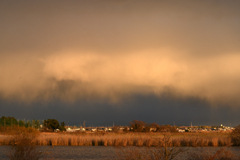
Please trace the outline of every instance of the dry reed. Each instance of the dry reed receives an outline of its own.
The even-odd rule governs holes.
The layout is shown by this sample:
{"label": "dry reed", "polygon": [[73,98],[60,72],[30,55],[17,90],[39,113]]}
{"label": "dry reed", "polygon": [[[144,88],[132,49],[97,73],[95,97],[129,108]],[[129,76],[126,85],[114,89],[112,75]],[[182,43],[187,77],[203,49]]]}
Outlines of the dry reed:
{"label": "dry reed", "polygon": [[[121,133],[93,134],[95,133],[84,134],[80,134],[58,133],[41,133],[37,138],[33,140],[33,143],[37,145],[42,145],[65,146],[105,146],[145,146],[149,147],[160,146],[165,146],[159,139],[163,138],[163,134],[159,133],[130,133],[125,134]],[[195,134],[174,134],[171,139],[171,145],[176,147],[181,146],[201,147],[208,146],[215,146],[213,147],[222,146],[231,146],[231,140],[227,134],[220,133],[216,134],[203,134],[197,133]],[[9,145],[10,141],[11,135],[5,136],[0,136],[0,145]]]}

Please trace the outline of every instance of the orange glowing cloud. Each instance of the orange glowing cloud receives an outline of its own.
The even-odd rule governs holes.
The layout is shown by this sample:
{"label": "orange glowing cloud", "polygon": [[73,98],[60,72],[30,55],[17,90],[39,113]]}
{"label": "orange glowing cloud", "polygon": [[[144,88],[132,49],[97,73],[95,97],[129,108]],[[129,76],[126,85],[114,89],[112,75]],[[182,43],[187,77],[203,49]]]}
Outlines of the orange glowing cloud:
{"label": "orange glowing cloud", "polygon": [[29,2],[30,7],[26,4],[18,3],[10,5],[6,2],[0,2],[0,18],[1,22],[0,31],[0,74],[0,94],[1,98],[26,102],[39,101],[49,101],[56,99],[72,102],[81,99],[102,99],[117,103],[123,99],[135,94],[154,94],[159,96],[171,87],[170,91],[176,97],[194,96],[205,99],[215,105],[222,104],[233,106],[240,106],[240,101],[237,97],[240,93],[240,64],[239,29],[240,25],[239,18],[240,12],[238,2],[229,2],[219,1],[209,2],[205,1],[197,2],[190,1],[178,2],[144,2],[126,1],[122,2],[106,1],[93,3],[87,2],[75,2],[71,4],[60,0],[58,4],[50,3],[46,5],[39,2]]}

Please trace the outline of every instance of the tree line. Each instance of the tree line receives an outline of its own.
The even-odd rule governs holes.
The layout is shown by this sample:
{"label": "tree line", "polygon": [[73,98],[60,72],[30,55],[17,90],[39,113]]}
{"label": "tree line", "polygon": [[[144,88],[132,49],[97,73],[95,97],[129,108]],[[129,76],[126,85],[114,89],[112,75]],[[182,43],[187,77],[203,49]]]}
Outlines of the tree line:
{"label": "tree line", "polygon": [[0,118],[0,127],[14,127],[12,126],[26,127],[26,128],[30,127],[38,129],[40,126],[40,121],[38,120],[30,120],[32,121],[28,120],[27,121],[23,120],[17,120],[16,118],[12,117],[8,117],[2,116],[2,118]]}
{"label": "tree line", "polygon": [[[150,124],[143,121],[135,120],[134,120],[129,123],[129,126],[125,126],[123,130],[123,131],[128,132],[128,131],[139,132],[152,132],[150,131],[159,132],[176,132],[177,127],[176,126],[166,125],[160,125],[156,123],[152,123]],[[114,128],[113,126],[113,131],[117,131],[120,126],[115,126]]]}
{"label": "tree line", "polygon": [[53,119],[47,119],[42,122],[43,121],[38,120],[34,120],[34,119],[30,121],[31,120],[24,121],[26,120],[18,120],[14,117],[8,117],[2,116],[2,118],[0,118],[0,127],[24,127],[29,128],[29,127],[37,129],[44,131],[53,131],[57,129],[59,129],[61,131],[65,131],[65,123],[63,122],[62,121],[60,125],[58,121],[59,120]]}

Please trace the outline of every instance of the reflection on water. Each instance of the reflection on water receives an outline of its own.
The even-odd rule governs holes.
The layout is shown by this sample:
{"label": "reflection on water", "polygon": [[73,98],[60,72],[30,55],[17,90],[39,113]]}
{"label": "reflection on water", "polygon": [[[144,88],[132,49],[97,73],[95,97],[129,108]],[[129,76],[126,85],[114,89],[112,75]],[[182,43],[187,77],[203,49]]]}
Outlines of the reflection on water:
{"label": "reflection on water", "polygon": [[[117,151],[121,151],[116,147],[109,147],[111,146],[106,147],[102,146],[57,146],[53,147],[49,146],[41,146],[40,149],[41,151],[46,153],[44,157],[42,159],[69,160],[78,159],[89,160],[106,159],[104,160],[117,159],[121,159],[121,157],[118,157]],[[178,157],[177,155],[176,160],[182,160],[187,159],[188,155],[188,153],[187,152],[191,152],[205,153],[209,152],[210,153],[214,153],[218,150],[222,148],[220,147],[203,147],[205,148],[197,147],[193,147],[195,148],[190,148],[186,153],[181,153]],[[6,155],[7,151],[10,149],[10,146],[0,146],[0,159],[8,159]],[[233,147],[229,148],[232,152],[234,154],[240,156],[240,147]],[[139,147],[123,147],[123,149],[127,149],[129,148],[133,149]],[[141,148],[144,149],[144,147]]]}

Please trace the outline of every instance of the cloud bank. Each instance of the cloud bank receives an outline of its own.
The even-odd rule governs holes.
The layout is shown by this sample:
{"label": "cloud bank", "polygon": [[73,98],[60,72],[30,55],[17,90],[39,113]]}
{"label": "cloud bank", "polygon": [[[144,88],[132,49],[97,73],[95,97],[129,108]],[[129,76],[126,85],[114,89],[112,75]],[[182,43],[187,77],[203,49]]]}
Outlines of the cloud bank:
{"label": "cloud bank", "polygon": [[119,2],[105,1],[101,2],[95,1],[82,1],[69,3],[62,1],[58,3],[36,2],[19,3],[1,2],[0,19],[2,23],[0,30],[1,35],[0,42],[0,74],[0,96],[9,101],[14,100],[29,103],[36,101],[50,101],[54,99],[59,99],[69,102],[74,102],[80,99],[89,101],[97,99],[121,104],[121,100],[136,94],[149,95],[153,94],[160,97],[163,93],[170,92],[172,97],[187,97],[191,96],[205,99],[215,106],[222,104],[235,107],[240,107],[239,95],[240,91],[240,48],[239,44],[240,12],[238,2],[234,1],[208,1],[194,2],[190,1],[174,2],[147,2],[123,1]]}

